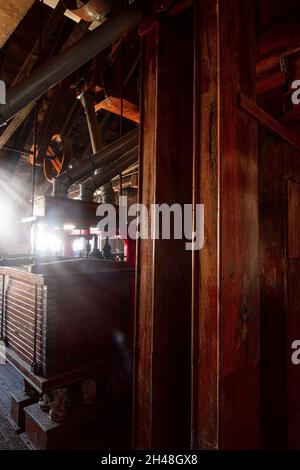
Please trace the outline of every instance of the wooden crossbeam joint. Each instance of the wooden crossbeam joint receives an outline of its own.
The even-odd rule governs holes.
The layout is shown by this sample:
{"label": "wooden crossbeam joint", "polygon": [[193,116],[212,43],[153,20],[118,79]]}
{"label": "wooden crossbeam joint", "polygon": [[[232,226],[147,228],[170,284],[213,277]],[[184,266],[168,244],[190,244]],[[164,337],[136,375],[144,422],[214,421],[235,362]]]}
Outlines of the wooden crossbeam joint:
{"label": "wooden crossbeam joint", "polygon": [[247,97],[243,94],[239,92],[238,99],[239,108],[243,111],[250,117],[284,141],[292,146],[300,152],[300,137],[291,129],[281,123],[275,119],[269,114],[261,108],[252,100]]}

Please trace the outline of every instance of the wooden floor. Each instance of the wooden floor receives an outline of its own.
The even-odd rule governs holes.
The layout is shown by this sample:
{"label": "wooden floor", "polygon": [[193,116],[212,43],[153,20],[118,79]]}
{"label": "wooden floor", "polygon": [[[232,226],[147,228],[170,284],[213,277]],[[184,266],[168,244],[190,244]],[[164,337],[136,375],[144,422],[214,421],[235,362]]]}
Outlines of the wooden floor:
{"label": "wooden floor", "polygon": [[21,376],[17,373],[13,367],[8,364],[1,364],[0,367],[0,450],[27,450],[28,448],[23,441],[15,432],[9,423],[10,415],[11,398],[10,395],[13,390],[22,390],[23,383]]}

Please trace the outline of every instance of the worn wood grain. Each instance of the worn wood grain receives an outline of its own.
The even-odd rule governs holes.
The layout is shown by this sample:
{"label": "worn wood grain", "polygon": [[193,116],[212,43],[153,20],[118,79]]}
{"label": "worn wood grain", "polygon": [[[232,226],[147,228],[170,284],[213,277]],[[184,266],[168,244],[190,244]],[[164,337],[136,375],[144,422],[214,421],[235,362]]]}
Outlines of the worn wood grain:
{"label": "worn wood grain", "polygon": [[198,353],[194,354],[193,425],[193,445],[201,448],[242,449],[259,447],[259,319],[258,292],[258,219],[256,125],[238,110],[237,93],[241,91],[254,99],[255,93],[255,47],[253,2],[242,3],[236,0],[200,1],[196,13],[198,20],[196,36],[196,96],[199,102],[195,104],[195,201],[205,203],[205,245],[194,261],[194,323],[198,324],[193,343]]}
{"label": "worn wood grain", "polygon": [[[190,406],[191,372],[190,356],[191,340],[191,253],[185,250],[185,240],[149,240],[139,240],[138,249],[137,311],[136,317],[134,427],[134,446],[142,449],[173,448],[188,448],[190,439]],[[191,9],[183,14],[176,17],[162,19],[162,23],[155,23],[144,34],[142,77],[142,87],[143,91],[141,108],[140,201],[147,206],[151,204],[192,203],[192,160],[193,60],[193,18]]]}

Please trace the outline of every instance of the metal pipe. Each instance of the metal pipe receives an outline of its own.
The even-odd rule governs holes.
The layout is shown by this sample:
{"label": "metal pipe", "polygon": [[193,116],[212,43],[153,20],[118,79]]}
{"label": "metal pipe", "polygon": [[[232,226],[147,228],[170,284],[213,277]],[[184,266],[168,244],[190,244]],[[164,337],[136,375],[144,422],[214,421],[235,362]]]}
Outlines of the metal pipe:
{"label": "metal pipe", "polygon": [[91,174],[98,168],[104,165],[112,162],[138,145],[139,131],[135,129],[121,138],[106,146],[99,152],[83,161],[79,167],[75,166],[74,168],[69,169],[54,179],[53,186],[53,195],[57,197],[67,197],[68,190],[71,185],[87,177]]}
{"label": "metal pipe", "polygon": [[[94,101],[94,97],[91,93],[87,92],[83,92],[80,96],[80,100],[84,108],[86,116],[90,138],[93,152],[95,154],[100,151],[103,147],[103,143],[100,126],[99,125],[95,109]],[[111,182],[107,182],[104,186],[100,188],[101,200],[102,203],[114,203],[114,191]],[[106,169],[103,167],[95,171],[100,173]]]}
{"label": "metal pipe", "polygon": [[122,35],[126,31],[138,25],[141,18],[141,8],[137,6],[137,1],[134,4],[127,7],[111,20],[87,34],[78,42],[65,51],[59,54],[34,71],[26,78],[21,82],[7,91],[7,103],[0,106],[0,126],[5,124],[22,109],[30,103],[38,99],[51,88],[108,47]]}
{"label": "metal pipe", "polygon": [[124,170],[138,161],[138,146],[136,146],[125,154],[112,164],[110,165],[101,173],[93,175],[88,178],[80,184],[80,199],[84,201],[92,201],[94,196],[95,191],[102,186],[108,181],[117,176],[120,172]]}
{"label": "metal pipe", "polygon": [[95,111],[94,98],[92,94],[88,92],[84,92],[80,94],[79,98],[83,107],[85,112],[92,148],[93,153],[95,154],[100,151],[103,147],[103,142],[102,140],[100,127],[98,123],[97,116]]}

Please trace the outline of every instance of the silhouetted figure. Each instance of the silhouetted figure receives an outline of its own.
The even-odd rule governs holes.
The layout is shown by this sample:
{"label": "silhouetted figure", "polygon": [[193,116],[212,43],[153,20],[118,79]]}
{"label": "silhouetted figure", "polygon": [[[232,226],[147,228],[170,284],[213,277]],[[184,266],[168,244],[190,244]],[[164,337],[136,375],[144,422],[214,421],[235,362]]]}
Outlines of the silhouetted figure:
{"label": "silhouetted figure", "polygon": [[112,258],[111,249],[111,247],[109,243],[109,239],[107,236],[105,244],[102,251],[103,256],[105,259],[109,259]]}

